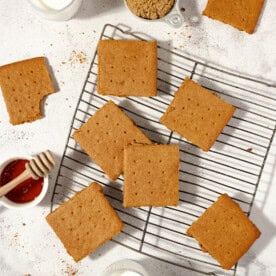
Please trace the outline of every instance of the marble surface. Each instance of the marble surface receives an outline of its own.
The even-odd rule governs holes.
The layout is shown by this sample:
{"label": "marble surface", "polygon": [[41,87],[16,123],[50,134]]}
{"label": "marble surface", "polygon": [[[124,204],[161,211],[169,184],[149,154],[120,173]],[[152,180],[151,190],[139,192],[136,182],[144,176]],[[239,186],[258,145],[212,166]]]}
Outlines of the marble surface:
{"label": "marble surface", "polygon": [[[46,98],[44,102],[44,118],[32,123],[15,126],[10,125],[4,102],[0,92],[0,162],[11,156],[21,154],[34,154],[47,149],[51,149],[59,162],[63,152],[74,111],[102,29],[105,23],[128,25],[134,31],[150,35],[169,47],[175,48],[214,64],[219,64],[226,68],[274,82],[276,73],[276,1],[266,0],[255,34],[250,35],[218,22],[209,19],[200,15],[206,4],[207,0],[179,0],[179,6],[186,9],[182,12],[186,20],[181,28],[175,29],[162,22],[150,23],[139,21],[126,10],[123,1],[115,0],[104,0],[100,1],[84,0],[78,14],[72,19],[66,22],[55,22],[47,21],[39,17],[26,1],[2,0],[0,4],[0,31],[1,35],[0,52],[0,65],[36,56],[43,56],[47,57],[58,87],[58,92]],[[77,264],[66,253],[45,221],[45,217],[49,212],[50,201],[57,170],[50,175],[50,188],[47,196],[37,208],[21,211],[12,211],[0,206],[0,275],[100,275],[104,268],[115,261],[124,258],[131,258],[138,261],[146,267],[151,275],[193,275],[189,271],[136,253],[126,248],[110,242],[106,244],[96,252]],[[253,207],[251,218],[259,227],[262,232],[262,236],[239,262],[237,275],[258,275],[267,276],[276,274],[276,206],[275,202],[276,192],[276,143],[275,138],[268,158]]]}

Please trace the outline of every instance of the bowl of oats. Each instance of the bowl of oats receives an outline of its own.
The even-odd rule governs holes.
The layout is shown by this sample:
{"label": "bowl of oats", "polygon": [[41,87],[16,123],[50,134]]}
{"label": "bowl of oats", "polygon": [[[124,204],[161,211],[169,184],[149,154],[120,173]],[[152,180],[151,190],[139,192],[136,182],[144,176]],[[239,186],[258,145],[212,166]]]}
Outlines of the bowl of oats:
{"label": "bowl of oats", "polygon": [[130,12],[136,17],[141,20],[150,22],[154,21],[155,22],[165,22],[173,27],[178,28],[182,25],[184,20],[182,15],[179,9],[179,0],[124,0],[125,5]]}

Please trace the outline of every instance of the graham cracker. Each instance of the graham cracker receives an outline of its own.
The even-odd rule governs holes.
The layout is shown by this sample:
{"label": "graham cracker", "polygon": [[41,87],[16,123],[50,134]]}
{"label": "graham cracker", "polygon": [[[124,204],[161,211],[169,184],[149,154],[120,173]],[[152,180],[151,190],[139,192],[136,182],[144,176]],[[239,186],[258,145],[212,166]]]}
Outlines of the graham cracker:
{"label": "graham cracker", "polygon": [[204,11],[203,10],[203,14],[211,18],[233,26],[234,27],[240,30],[245,31],[251,35],[254,31],[257,23],[263,6],[264,0],[241,0],[237,1],[225,0],[209,0]]}
{"label": "graham cracker", "polygon": [[123,223],[103,193],[101,186],[96,183],[91,183],[88,187],[79,192],[73,197],[64,203],[46,217],[47,221],[61,241],[69,254],[71,255],[76,262],[79,261],[91,253],[104,243],[122,231],[123,227]]}
{"label": "graham cracker", "polygon": [[97,89],[98,93],[103,95],[126,96],[157,96],[157,41],[119,40],[100,40],[98,46],[98,72]]}
{"label": "graham cracker", "polygon": [[76,141],[82,148],[103,170],[107,174],[111,180],[116,180],[123,171],[123,154],[124,146],[137,143],[146,144],[152,143],[134,123],[114,102],[109,101],[102,107],[84,124],[80,128],[74,132],[73,136]]}
{"label": "graham cracker", "polygon": [[126,146],[124,152],[124,177],[123,200],[123,206],[126,207],[154,206],[177,206],[179,199],[179,147],[175,145],[134,145],[130,146]]}
{"label": "graham cracker", "polygon": [[239,205],[232,200],[227,194],[223,194],[218,198],[216,202],[207,209],[190,227],[187,231],[187,234],[195,238],[204,250],[208,252],[211,256],[217,260],[224,269],[229,269],[238,261],[240,257],[244,255],[255,241],[259,237],[261,233],[258,229],[243,212]]}
{"label": "graham cracker", "polygon": [[233,106],[224,101],[211,91],[207,90],[188,78],[186,78],[180,87],[176,92],[174,97],[167,110],[159,121],[173,131],[175,131],[205,151],[208,151],[214,143],[222,130],[231,118],[235,110]]}
{"label": "graham cracker", "polygon": [[11,124],[15,125],[36,120],[42,117],[41,110],[41,100],[47,95],[55,92],[55,89],[47,68],[44,57],[37,57],[30,59],[21,61],[2,66],[0,68],[0,84],[10,119]]}

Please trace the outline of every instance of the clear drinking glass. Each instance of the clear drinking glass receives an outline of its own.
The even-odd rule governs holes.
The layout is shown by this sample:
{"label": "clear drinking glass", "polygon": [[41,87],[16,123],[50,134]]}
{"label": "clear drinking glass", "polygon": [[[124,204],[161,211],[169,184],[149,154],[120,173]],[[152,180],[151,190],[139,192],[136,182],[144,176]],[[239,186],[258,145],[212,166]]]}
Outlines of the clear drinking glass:
{"label": "clear drinking glass", "polygon": [[101,275],[102,276],[149,276],[149,275],[143,266],[137,262],[129,259],[124,259],[114,263],[107,267]]}
{"label": "clear drinking glass", "polygon": [[47,20],[64,21],[68,20],[71,18],[76,14],[80,7],[82,2],[82,0],[29,0],[30,3],[36,12],[44,18],[49,19]]}

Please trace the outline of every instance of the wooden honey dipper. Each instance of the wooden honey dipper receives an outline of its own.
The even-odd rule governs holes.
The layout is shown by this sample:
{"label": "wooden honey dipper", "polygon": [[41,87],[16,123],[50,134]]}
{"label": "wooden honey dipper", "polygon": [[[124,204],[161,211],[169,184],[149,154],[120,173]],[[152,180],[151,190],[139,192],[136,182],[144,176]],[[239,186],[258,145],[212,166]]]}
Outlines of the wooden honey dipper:
{"label": "wooden honey dipper", "polygon": [[0,197],[4,196],[6,194],[16,187],[18,185],[23,182],[29,178],[32,178],[36,180],[41,177],[45,177],[54,166],[55,162],[50,151],[46,151],[41,153],[34,158],[29,161],[25,166],[25,170],[18,176],[0,188]]}

